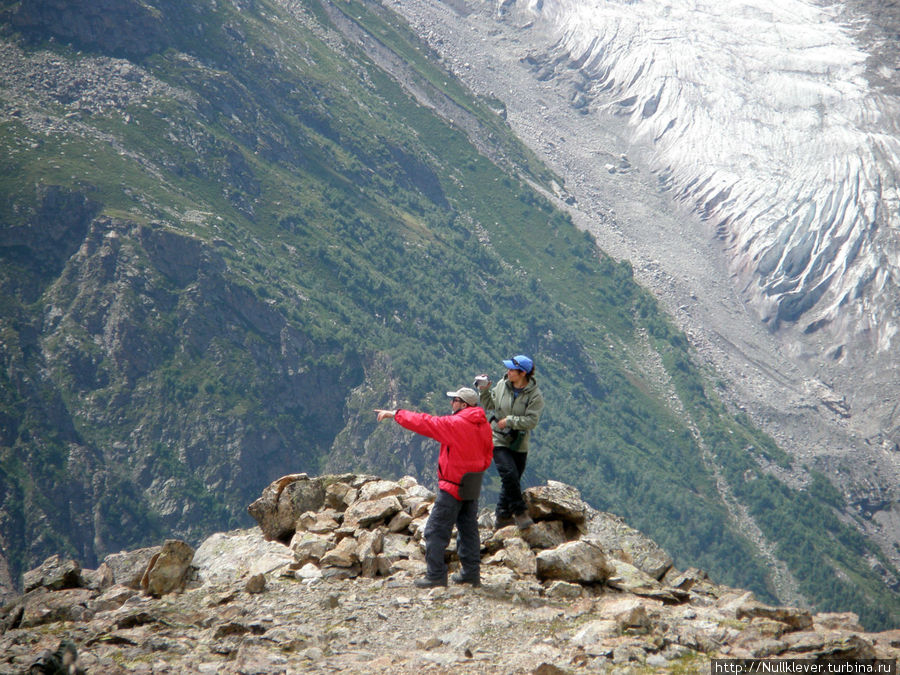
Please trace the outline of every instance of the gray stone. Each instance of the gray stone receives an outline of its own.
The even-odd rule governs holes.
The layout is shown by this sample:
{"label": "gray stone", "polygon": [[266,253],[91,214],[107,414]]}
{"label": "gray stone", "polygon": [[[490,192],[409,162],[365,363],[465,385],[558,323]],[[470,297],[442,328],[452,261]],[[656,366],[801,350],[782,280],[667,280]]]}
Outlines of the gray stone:
{"label": "gray stone", "polygon": [[573,599],[581,597],[584,592],[584,587],[579,584],[563,581],[555,580],[547,588],[546,593],[549,598]]}
{"label": "gray stone", "polygon": [[45,587],[51,590],[58,590],[68,588],[78,588],[86,585],[82,577],[82,571],[78,562],[73,560],[64,560],[57,555],[53,555],[45,560],[39,567],[26,572],[23,576],[23,586],[26,593],[39,587]]}
{"label": "gray stone", "polygon": [[316,512],[309,511],[301,514],[296,523],[296,531],[306,531],[318,534],[327,534],[333,532],[339,528],[340,524],[338,520],[341,517],[338,511],[329,508],[322,511]]}
{"label": "gray stone", "polygon": [[290,543],[290,548],[297,562],[302,565],[311,562],[319,562],[322,558],[333,545],[333,541],[330,537],[310,532],[296,532]]}
{"label": "gray stone", "polygon": [[575,645],[582,648],[589,654],[596,656],[602,655],[609,648],[605,646],[605,641],[619,635],[619,627],[616,621],[611,619],[598,619],[585,624],[576,632],[571,641]]}
{"label": "gray stone", "polygon": [[859,623],[859,617],[856,613],[850,612],[845,612],[841,613],[819,613],[813,616],[813,622],[817,629],[854,632],[864,632],[864,628]]}
{"label": "gray stone", "polygon": [[361,574],[366,577],[374,577],[379,574],[378,557],[382,552],[384,533],[380,530],[363,531],[356,540],[357,544],[356,555],[361,567]]}
{"label": "gray stone", "polygon": [[40,587],[22,597],[23,611],[20,624],[20,628],[28,628],[50,623],[64,621],[87,621],[94,615],[88,606],[94,595],[92,591],[83,588],[49,591],[44,587]]}
{"label": "gray stone", "polygon": [[418,556],[420,551],[419,547],[412,541],[410,536],[393,533],[389,533],[383,536],[382,547],[382,554],[386,559],[392,563],[402,559],[406,559]]}
{"label": "gray stone", "polygon": [[537,574],[540,579],[557,579],[567,581],[583,583],[597,583],[604,582],[614,571],[602,550],[594,544],[584,541],[574,541],[565,543],[553,549],[541,551],[537,554]]}
{"label": "gray stone", "polygon": [[629,595],[608,599],[597,608],[600,615],[615,622],[619,631],[638,628],[645,629],[650,627],[651,623],[644,604],[637,598]]}
{"label": "gray stone", "polygon": [[289,548],[278,542],[266,540],[259,527],[213,534],[200,545],[194,555],[193,564],[197,569],[201,579],[204,583],[216,585],[238,583],[245,577],[260,573],[267,574],[281,568],[289,566],[295,562],[294,554]]}
{"label": "gray stone", "polygon": [[388,523],[387,527],[390,532],[396,533],[404,531],[409,526],[413,519],[411,515],[404,510],[401,510],[392,517]]}
{"label": "gray stone", "polygon": [[637,530],[627,525],[623,519],[615,515],[587,508],[586,535],[598,541],[605,551],[621,550],[626,554],[628,559],[634,566],[658,580],[671,568],[673,562],[671,557],[652,540]]}
{"label": "gray stone", "polygon": [[637,595],[651,597],[670,602],[680,602],[688,599],[690,593],[678,589],[668,588],[664,586],[651,576],[625,561],[610,559],[610,563],[615,570],[606,581],[607,585],[618,590],[625,591]]}
{"label": "gray stone", "polygon": [[376,480],[365,483],[359,490],[358,500],[363,501],[374,501],[379,500],[385,497],[403,495],[405,492],[404,488],[397,482],[385,480]]}
{"label": "gray stone", "polygon": [[505,540],[504,551],[504,558],[505,564],[513,570],[519,577],[534,576],[537,572],[537,564],[535,556],[526,542],[521,539],[513,538]]}
{"label": "gray stone", "polygon": [[350,484],[340,481],[336,481],[327,486],[325,492],[325,504],[329,507],[338,511],[343,511],[356,500],[357,492]]}
{"label": "gray stone", "polygon": [[136,590],[125,585],[117,584],[107,589],[100,595],[89,602],[88,607],[94,612],[111,611],[119,608],[129,599],[138,593]]}
{"label": "gray stone", "polygon": [[248,506],[248,512],[258,523],[266,539],[287,542],[296,530],[296,522],[300,515],[308,511],[318,511],[323,507],[325,500],[325,488],[322,479],[311,479],[305,474],[291,474],[280,478],[265,488],[261,496]]}
{"label": "gray stone", "polygon": [[523,493],[530,515],[535,519],[551,518],[572,522],[577,524],[585,521],[587,506],[581,498],[580,492],[575,488],[560,482],[550,480],[546,485],[528,488]]}
{"label": "gray stone", "polygon": [[554,548],[567,541],[564,523],[558,520],[549,520],[545,521],[538,521],[531,527],[519,533],[519,536],[527,542],[532,548],[545,549]]}
{"label": "gray stone", "polygon": [[141,589],[141,580],[151,559],[159,552],[160,547],[156,546],[108,555],[104,558],[103,564],[111,571],[114,583],[124,585],[137,590]]}
{"label": "gray stone", "polygon": [[350,527],[365,527],[390,518],[402,509],[401,503],[397,497],[392,495],[371,501],[357,501],[344,512],[344,525]]}
{"label": "gray stone", "polygon": [[252,576],[248,579],[245,588],[246,593],[255,594],[262,593],[266,587],[266,579],[265,575],[260,573]]}
{"label": "gray stone", "polygon": [[735,609],[737,619],[762,617],[782,622],[788,625],[794,630],[805,630],[813,625],[812,616],[808,610],[789,607],[774,607],[763,604],[751,599],[747,599],[743,602],[739,603]]}

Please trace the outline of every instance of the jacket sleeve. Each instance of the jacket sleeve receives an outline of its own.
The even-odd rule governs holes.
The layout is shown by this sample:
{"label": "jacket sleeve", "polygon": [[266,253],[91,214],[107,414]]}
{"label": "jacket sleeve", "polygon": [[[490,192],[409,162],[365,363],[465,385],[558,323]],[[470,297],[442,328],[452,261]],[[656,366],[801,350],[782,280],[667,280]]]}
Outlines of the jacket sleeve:
{"label": "jacket sleeve", "polygon": [[507,423],[512,429],[523,430],[530,430],[536,427],[540,418],[544,405],[544,401],[540,391],[535,391],[526,405],[526,409],[524,415],[511,415],[507,416]]}
{"label": "jacket sleeve", "polygon": [[402,410],[397,411],[394,418],[396,422],[405,428],[445,444],[449,442],[452,434],[451,428],[452,424],[451,417],[447,416],[435,416],[425,413]]}
{"label": "jacket sleeve", "polygon": [[493,411],[496,407],[494,391],[498,385],[503,382],[499,383],[494,388],[486,387],[485,389],[481,390],[479,395],[481,407],[486,411]]}

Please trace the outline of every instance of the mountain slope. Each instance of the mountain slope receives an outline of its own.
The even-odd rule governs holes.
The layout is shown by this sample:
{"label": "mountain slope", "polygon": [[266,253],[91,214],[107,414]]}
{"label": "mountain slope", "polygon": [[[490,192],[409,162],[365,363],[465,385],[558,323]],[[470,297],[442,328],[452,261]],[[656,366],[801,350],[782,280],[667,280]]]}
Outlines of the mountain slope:
{"label": "mountain slope", "polygon": [[[831,491],[788,487],[769,469],[791,461],[773,442],[718,401],[713,378],[696,367],[687,342],[633,278],[630,264],[612,260],[551,203],[561,184],[515,137],[503,120],[502,101],[470,95],[398,19],[376,5],[352,2],[41,2],[1,3],[4,31],[0,142],[10,162],[2,174],[2,438],[0,442],[0,538],[13,577],[53,552],[71,553],[91,566],[103,554],[173,533],[195,541],[212,530],[247,523],[246,504],[271,480],[287,472],[350,468],[429,477],[436,448],[386,427],[376,429],[371,408],[402,404],[444,413],[446,392],[518,351],[535,354],[548,405],[529,463],[530,479],[560,478],[578,486],[591,504],[621,514],[672,552],[681,566],[700,565],[722,582],[747,587],[770,599],[782,592],[770,567],[778,559],[792,570],[804,600],[822,609],[853,609],[868,627],[896,623],[900,599],[887,586],[897,574],[883,554],[834,514],[847,509]],[[759,553],[724,495],[722,480],[742,500],[776,552]]]}

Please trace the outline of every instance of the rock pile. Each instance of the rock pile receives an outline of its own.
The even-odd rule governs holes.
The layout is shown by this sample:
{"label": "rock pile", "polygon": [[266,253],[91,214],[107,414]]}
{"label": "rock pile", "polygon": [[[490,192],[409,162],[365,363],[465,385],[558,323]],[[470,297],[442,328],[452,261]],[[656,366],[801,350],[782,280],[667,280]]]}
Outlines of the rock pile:
{"label": "rock pile", "polygon": [[[425,554],[422,536],[435,495],[408,476],[397,482],[356,474],[310,477],[305,474],[292,474],[273,482],[248,509],[267,539],[287,544],[295,557],[296,576],[303,579],[391,576],[399,572],[421,573]],[[676,602],[686,599],[686,591],[659,582],[672,567],[672,559],[650,540],[612,515],[596,511],[583,502],[576,488],[550,480],[547,485],[526,489],[525,498],[535,525],[524,532],[512,525],[494,531],[492,514],[482,511],[479,522],[487,576],[510,572],[517,581],[541,584],[544,592],[552,596],[573,597],[599,590],[602,585]],[[448,552],[451,564],[456,560],[454,539]]]}
{"label": "rock pile", "polygon": [[512,526],[495,530],[492,516],[485,511],[480,518],[483,549],[482,588],[456,587],[416,590],[411,581],[425,570],[421,534],[435,495],[410,478],[393,481],[358,475],[310,477],[299,473],[275,481],[249,509],[260,527],[210,536],[196,550],[175,539],[157,547],[109,555],[97,570],[82,570],[77,562],[54,556],[26,575],[24,594],[0,610],[0,674],[27,672],[28,668],[78,656],[68,672],[109,673],[382,673],[460,672],[465,673],[708,672],[710,658],[897,658],[900,654],[900,630],[876,634],[865,632],[854,614],[815,614],[804,608],[772,607],[759,603],[747,592],[716,585],[700,570],[678,571],[659,546],[614,516],[591,509],[574,488],[554,482],[525,491],[534,527],[522,532]]}

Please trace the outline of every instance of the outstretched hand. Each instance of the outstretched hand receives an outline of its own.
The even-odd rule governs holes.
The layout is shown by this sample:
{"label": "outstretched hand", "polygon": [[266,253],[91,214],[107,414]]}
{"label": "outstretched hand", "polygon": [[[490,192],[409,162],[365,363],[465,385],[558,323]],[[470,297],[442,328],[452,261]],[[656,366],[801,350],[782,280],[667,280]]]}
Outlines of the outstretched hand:
{"label": "outstretched hand", "polygon": [[376,409],[375,412],[377,417],[377,421],[382,421],[386,419],[394,419],[396,412],[396,410],[390,410]]}

